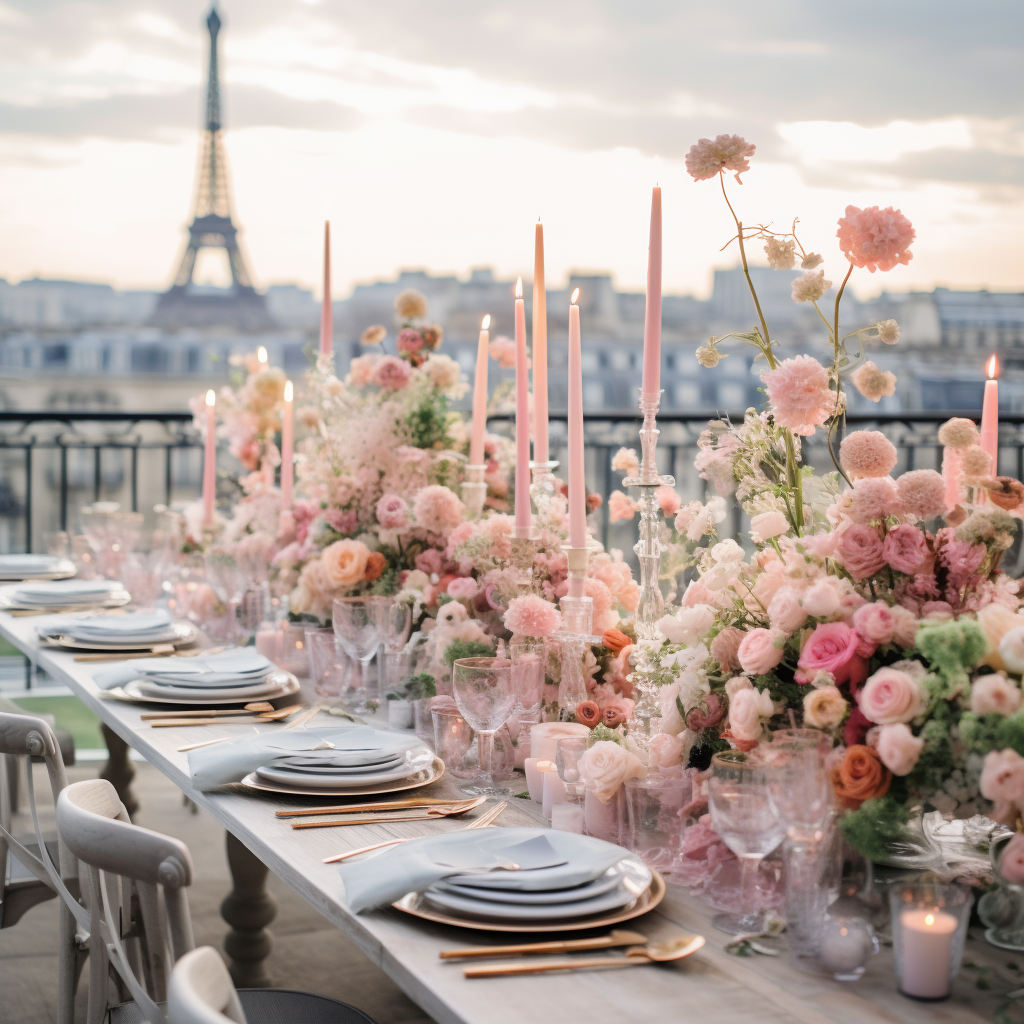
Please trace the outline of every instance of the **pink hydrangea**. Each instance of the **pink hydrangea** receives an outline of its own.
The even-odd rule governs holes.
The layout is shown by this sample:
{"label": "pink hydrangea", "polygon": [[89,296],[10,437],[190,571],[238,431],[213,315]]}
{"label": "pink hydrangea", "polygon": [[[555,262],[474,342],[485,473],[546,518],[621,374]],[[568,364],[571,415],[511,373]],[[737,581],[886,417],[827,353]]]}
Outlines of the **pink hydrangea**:
{"label": "pink hydrangea", "polygon": [[610,521],[614,522],[626,519],[632,519],[636,511],[636,503],[622,491],[614,489],[608,497],[608,512]]}
{"label": "pink hydrangea", "polygon": [[948,508],[946,496],[946,483],[941,474],[932,469],[921,469],[904,473],[897,479],[897,487],[904,510],[912,513],[923,521],[946,512]]}
{"label": "pink hydrangea", "polygon": [[388,530],[402,530],[408,523],[408,505],[402,497],[390,493],[382,496],[376,506],[376,515],[381,527]]}
{"label": "pink hydrangea", "polygon": [[400,390],[408,385],[412,375],[412,371],[407,363],[395,356],[388,355],[380,359],[374,367],[371,376],[371,382],[383,388],[395,390]]}
{"label": "pink hydrangea", "polygon": [[549,637],[561,627],[561,615],[556,607],[535,594],[529,594],[512,599],[504,616],[505,627],[514,634],[543,638]]}
{"label": "pink hydrangea", "polygon": [[685,158],[685,165],[688,172],[695,180],[707,180],[726,170],[735,172],[736,181],[741,183],[740,174],[749,170],[749,159],[754,153],[756,147],[737,135],[720,134],[713,140],[702,138],[691,147]]}
{"label": "pink hydrangea", "polygon": [[458,526],[462,521],[465,505],[453,491],[442,485],[430,485],[419,490],[414,499],[413,507],[417,525],[433,533],[444,534]]}
{"label": "pink hydrangea", "polygon": [[802,436],[809,436],[832,416],[836,408],[836,394],[830,390],[828,372],[823,365],[810,355],[800,355],[783,361],[774,369],[762,373],[772,414],[778,424]]}
{"label": "pink hydrangea", "polygon": [[912,258],[909,248],[917,234],[910,222],[901,212],[890,207],[881,210],[878,206],[861,209],[851,205],[846,208],[845,216],[839,220],[837,234],[841,250],[854,266],[867,269],[873,273],[877,269],[888,271],[900,264],[908,264]]}

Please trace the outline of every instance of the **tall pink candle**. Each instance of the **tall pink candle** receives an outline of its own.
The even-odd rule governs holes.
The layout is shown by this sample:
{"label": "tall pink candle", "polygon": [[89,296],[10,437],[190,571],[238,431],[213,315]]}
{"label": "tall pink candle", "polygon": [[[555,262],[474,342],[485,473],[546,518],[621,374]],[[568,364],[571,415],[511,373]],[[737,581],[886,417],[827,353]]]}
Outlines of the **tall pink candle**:
{"label": "tall pink candle", "polygon": [[992,458],[992,476],[998,475],[999,439],[999,410],[998,389],[999,361],[997,356],[993,354],[987,363],[987,380],[985,385],[980,432],[980,445]]}
{"label": "tall pink candle", "polygon": [[478,343],[478,348],[474,382],[471,437],[469,455],[469,465],[483,465],[488,398],[488,379],[489,333],[490,316],[486,315],[482,320]]}
{"label": "tall pink candle", "polygon": [[215,407],[216,397],[214,390],[210,389],[206,395],[206,425],[202,493],[203,507],[203,527],[209,529],[213,527],[216,486],[216,411]]}
{"label": "tall pink candle", "polygon": [[661,338],[662,235],[661,189],[655,185],[652,194],[644,340],[642,382],[642,391],[646,396],[660,391]]}
{"label": "tall pink candle", "polygon": [[549,461],[548,414],[548,365],[546,297],[543,226],[538,221],[535,231],[535,260],[533,286],[532,329],[532,340],[534,416],[535,429],[534,436],[534,460],[539,463]]}
{"label": "tall pink candle", "polygon": [[324,233],[323,268],[323,292],[320,333],[320,343],[319,350],[321,355],[328,356],[333,353],[333,316],[331,286],[330,239],[330,223],[326,220]]}
{"label": "tall pink candle", "polygon": [[516,358],[516,441],[517,451],[515,481],[515,535],[520,538],[530,538],[532,521],[530,497],[530,479],[529,380],[526,341],[525,312],[522,279],[518,278],[516,288],[515,314]]}
{"label": "tall pink candle", "polygon": [[571,547],[582,548],[587,546],[585,467],[582,388],[581,341],[579,309],[577,302],[580,289],[575,289],[572,295],[569,313],[568,364],[568,476],[569,542]]}
{"label": "tall pink candle", "polygon": [[284,405],[282,417],[281,487],[282,509],[290,509],[292,505],[294,469],[293,434],[293,382],[289,380],[285,383],[284,396]]}

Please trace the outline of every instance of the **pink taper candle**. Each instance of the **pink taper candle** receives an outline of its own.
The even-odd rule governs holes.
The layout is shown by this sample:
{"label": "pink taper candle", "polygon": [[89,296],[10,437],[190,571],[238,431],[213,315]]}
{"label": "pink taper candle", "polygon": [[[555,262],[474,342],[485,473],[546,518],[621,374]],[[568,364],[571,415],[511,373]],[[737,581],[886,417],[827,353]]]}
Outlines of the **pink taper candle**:
{"label": "pink taper candle", "polygon": [[281,487],[282,509],[289,510],[292,505],[294,470],[293,431],[293,382],[289,379],[284,386],[284,404],[282,418]]}
{"label": "pink taper candle", "polygon": [[534,460],[539,463],[549,461],[548,414],[548,363],[547,340],[546,289],[545,281],[543,225],[538,221],[535,231],[535,260],[533,286],[532,329],[532,364],[535,432],[534,437]]}
{"label": "pink taper candle", "polygon": [[206,426],[202,492],[203,508],[203,528],[208,529],[213,528],[216,485],[216,411],[215,407],[216,397],[214,390],[210,389],[206,395]]}
{"label": "pink taper candle", "polygon": [[472,425],[469,456],[469,465],[483,465],[488,398],[488,379],[489,333],[490,316],[486,315],[482,321],[479,334],[477,358],[475,371],[472,412]]}
{"label": "pink taper candle", "polygon": [[319,350],[321,355],[328,356],[333,353],[333,315],[331,285],[330,241],[330,223],[326,220],[324,233],[323,268],[323,292]]}
{"label": "pink taper candle", "polygon": [[529,380],[526,341],[525,312],[522,279],[518,278],[516,287],[515,312],[516,358],[516,442],[517,448],[515,482],[515,533],[518,538],[530,538],[532,524],[530,494],[530,479]]}
{"label": "pink taper candle", "polygon": [[980,434],[980,446],[992,457],[992,476],[998,475],[999,439],[999,417],[998,378],[1000,370],[998,357],[993,353],[987,364],[987,373],[988,379],[985,384]]}
{"label": "pink taper candle", "polygon": [[569,313],[568,364],[568,478],[569,542],[571,547],[582,548],[587,546],[584,430],[583,423],[581,340],[579,309],[577,303],[580,289],[575,289],[572,295]]}
{"label": "pink taper candle", "polygon": [[646,396],[660,391],[661,342],[662,235],[661,188],[655,185],[652,194],[644,340],[642,383],[642,391]]}

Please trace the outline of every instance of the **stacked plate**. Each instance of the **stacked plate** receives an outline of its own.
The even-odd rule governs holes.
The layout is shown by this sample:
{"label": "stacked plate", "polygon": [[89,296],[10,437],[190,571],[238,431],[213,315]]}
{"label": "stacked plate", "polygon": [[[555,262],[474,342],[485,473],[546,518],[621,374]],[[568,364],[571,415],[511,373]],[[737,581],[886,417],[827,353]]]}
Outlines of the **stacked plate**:
{"label": "stacked plate", "polygon": [[44,580],[24,582],[0,592],[0,610],[33,610],[38,611],[116,607],[122,606],[130,602],[130,595],[119,581],[65,579],[61,580]]}
{"label": "stacked plate", "polygon": [[284,753],[242,780],[244,784],[271,791],[307,795],[363,795],[369,792],[391,792],[427,784],[441,776],[443,765],[428,747],[414,737],[367,726],[356,728],[344,728],[325,736],[324,748],[292,754]]}
{"label": "stacked plate", "polygon": [[[636,854],[602,840],[573,833],[544,829],[511,828],[487,830],[488,834],[454,833],[431,840],[429,857],[437,864],[475,868],[463,874],[455,874],[432,884],[422,894],[410,894],[395,905],[400,909],[432,920],[485,930],[526,931],[578,930],[627,920],[651,909],[664,895],[664,882]],[[519,865],[515,871],[489,866],[503,862]]]}
{"label": "stacked plate", "polygon": [[161,645],[180,646],[195,641],[198,636],[198,629],[190,623],[172,621],[168,612],[161,610],[153,612],[133,612],[115,615],[97,615],[40,627],[38,633],[42,639],[54,645],[79,650],[106,651],[133,651]]}
{"label": "stacked plate", "polygon": [[31,580],[53,580],[73,577],[76,573],[75,564],[68,559],[56,556],[39,554],[0,554],[0,582]]}

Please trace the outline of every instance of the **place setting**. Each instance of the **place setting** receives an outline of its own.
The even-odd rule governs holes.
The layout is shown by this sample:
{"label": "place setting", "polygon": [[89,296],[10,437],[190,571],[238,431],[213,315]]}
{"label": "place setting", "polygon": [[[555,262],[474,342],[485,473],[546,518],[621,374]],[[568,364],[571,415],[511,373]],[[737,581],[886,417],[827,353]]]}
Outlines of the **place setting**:
{"label": "place setting", "polygon": [[0,558],[0,582],[15,582],[59,580],[75,577],[77,569],[69,558],[46,554],[2,554]]}
{"label": "place setting", "polygon": [[38,615],[74,611],[93,611],[101,609],[121,608],[130,603],[131,595],[119,581],[98,579],[40,579],[23,582],[0,589],[0,611],[6,611],[17,617],[27,615]]}
{"label": "place setting", "polygon": [[[40,626],[37,630],[40,639],[48,645],[96,655],[86,660],[120,660],[119,656],[131,657],[131,653],[148,650],[150,654],[166,654],[195,643],[200,635],[197,627],[190,622],[174,621],[166,610],[126,612],[119,616],[104,615],[84,616],[76,619]],[[85,660],[83,656],[76,656],[76,660]],[[104,657],[108,652],[112,657]]]}

